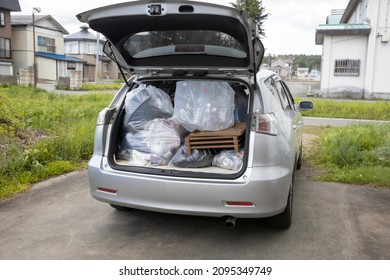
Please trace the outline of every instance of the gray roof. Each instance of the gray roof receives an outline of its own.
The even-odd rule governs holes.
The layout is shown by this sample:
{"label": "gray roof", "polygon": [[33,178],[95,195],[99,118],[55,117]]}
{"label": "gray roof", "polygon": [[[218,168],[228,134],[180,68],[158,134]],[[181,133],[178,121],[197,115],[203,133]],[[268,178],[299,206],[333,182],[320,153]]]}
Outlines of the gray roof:
{"label": "gray roof", "polygon": [[0,4],[0,8],[11,11],[21,11],[20,5],[18,0],[1,0]]}
{"label": "gray roof", "polygon": [[[81,31],[77,32],[65,37],[64,40],[65,41],[96,41],[97,39],[97,37],[93,34],[88,31],[89,27],[87,26],[81,26]],[[100,41],[104,41],[105,40],[100,39]]]}
{"label": "gray roof", "polygon": [[[34,16],[35,20],[35,26],[38,27],[43,27],[41,26],[40,26],[40,22],[47,20],[51,21],[57,28],[56,31],[59,31],[66,35],[70,33],[59,23],[51,16],[49,15],[36,15]],[[11,25],[14,26],[28,26],[32,25],[32,15],[12,15],[11,18]]]}
{"label": "gray roof", "polygon": [[323,44],[325,34],[326,35],[343,36],[348,35],[346,36],[357,35],[366,35],[370,34],[371,30],[371,28],[370,24],[366,24],[365,23],[361,24],[325,24],[319,25],[317,29],[316,30],[316,44],[319,45]]}

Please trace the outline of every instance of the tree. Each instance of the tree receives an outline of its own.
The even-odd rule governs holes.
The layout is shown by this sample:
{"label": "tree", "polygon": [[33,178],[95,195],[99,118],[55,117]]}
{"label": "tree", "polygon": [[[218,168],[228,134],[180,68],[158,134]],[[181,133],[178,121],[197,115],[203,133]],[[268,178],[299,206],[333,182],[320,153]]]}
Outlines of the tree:
{"label": "tree", "polygon": [[263,27],[262,27],[265,21],[269,15],[269,13],[265,13],[265,9],[262,3],[262,0],[236,0],[236,2],[234,3],[230,3],[234,8],[247,11],[250,16],[256,20],[258,28],[260,35],[264,36],[265,34]]}

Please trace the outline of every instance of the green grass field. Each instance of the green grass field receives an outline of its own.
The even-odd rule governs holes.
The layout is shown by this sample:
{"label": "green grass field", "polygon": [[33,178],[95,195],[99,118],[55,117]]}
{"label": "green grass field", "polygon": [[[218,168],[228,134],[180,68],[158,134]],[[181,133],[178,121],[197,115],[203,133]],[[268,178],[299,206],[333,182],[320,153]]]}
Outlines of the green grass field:
{"label": "green grass field", "polygon": [[[358,119],[377,120],[383,120],[390,121],[390,101],[356,101],[334,100],[315,98],[304,99],[314,101],[315,109],[311,111],[302,112],[302,116],[315,117],[338,118]],[[296,103],[303,99],[297,99]]]}

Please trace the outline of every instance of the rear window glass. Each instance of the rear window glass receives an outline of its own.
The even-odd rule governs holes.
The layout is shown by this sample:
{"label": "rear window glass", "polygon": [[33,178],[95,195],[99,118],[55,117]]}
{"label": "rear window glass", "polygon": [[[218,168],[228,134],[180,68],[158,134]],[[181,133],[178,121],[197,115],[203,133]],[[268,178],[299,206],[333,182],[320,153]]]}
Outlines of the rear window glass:
{"label": "rear window glass", "polygon": [[187,30],[185,31],[160,31],[144,32],[133,35],[126,40],[124,47],[128,54],[134,58],[144,58],[169,55],[192,54],[199,54],[221,56],[236,58],[248,58],[244,48],[236,39],[229,35],[218,31],[209,31],[197,30],[191,31]]}

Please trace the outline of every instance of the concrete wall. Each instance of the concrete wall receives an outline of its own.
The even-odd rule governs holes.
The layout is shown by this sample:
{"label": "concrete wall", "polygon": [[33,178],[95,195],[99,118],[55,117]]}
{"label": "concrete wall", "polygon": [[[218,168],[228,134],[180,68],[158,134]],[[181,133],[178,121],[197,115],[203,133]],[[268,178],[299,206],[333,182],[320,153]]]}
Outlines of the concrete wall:
{"label": "concrete wall", "polygon": [[77,90],[81,89],[82,83],[83,82],[82,71],[71,71],[70,76],[70,89],[73,90]]}
{"label": "concrete wall", "polygon": [[[366,65],[367,43],[367,36],[325,36],[323,46],[322,72],[321,81],[321,93],[323,97],[329,97],[350,98],[359,99],[363,98],[365,90]],[[356,77],[340,76],[334,76],[335,62],[337,59],[343,59],[360,60],[360,75]]]}
{"label": "concrete wall", "polygon": [[27,86],[35,84],[34,83],[34,73],[32,68],[21,68],[20,71],[19,80],[19,84],[23,86]]}
{"label": "concrete wall", "polygon": [[0,75],[0,84],[17,84],[18,80],[17,81],[17,76],[15,75]]}
{"label": "concrete wall", "polygon": [[82,75],[82,71],[70,71],[69,75],[71,76],[67,77],[59,77],[58,82],[58,86],[61,88],[67,88],[71,90],[80,90],[82,85],[83,78]]}

